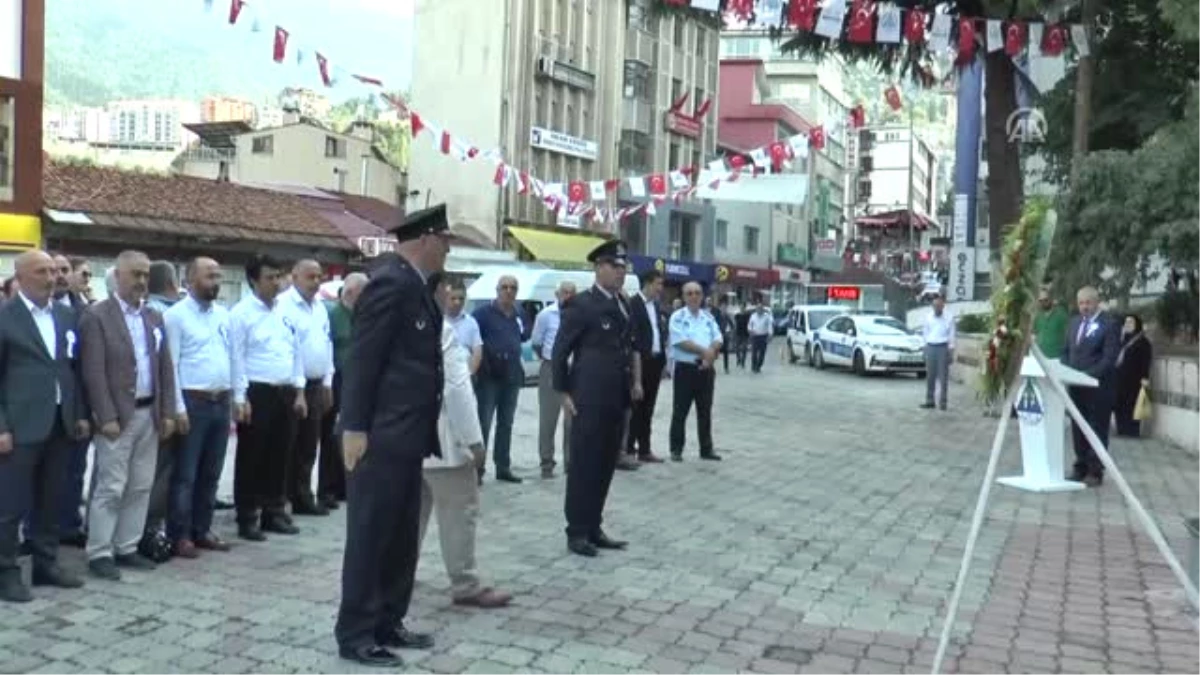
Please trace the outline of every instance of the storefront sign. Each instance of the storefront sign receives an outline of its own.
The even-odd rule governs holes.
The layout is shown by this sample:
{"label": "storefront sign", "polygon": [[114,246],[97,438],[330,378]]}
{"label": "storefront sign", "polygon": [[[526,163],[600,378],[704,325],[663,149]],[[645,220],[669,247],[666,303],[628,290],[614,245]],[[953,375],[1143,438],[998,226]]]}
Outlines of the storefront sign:
{"label": "storefront sign", "polygon": [[815,243],[813,259],[811,263],[811,267],[818,270],[830,272],[839,272],[843,269],[844,261],[843,257],[840,253],[838,243],[836,239],[824,238],[826,239],[818,239]]}
{"label": "storefront sign", "polygon": [[7,214],[0,213],[0,251],[21,251],[40,248],[42,235],[40,218],[36,216]]}
{"label": "storefront sign", "polygon": [[714,266],[710,264],[637,255],[631,255],[629,257],[636,275],[652,269],[659,271],[669,281],[679,282],[688,281],[696,281],[706,285],[714,280]]}
{"label": "storefront sign", "polygon": [[397,244],[396,240],[391,238],[375,237],[359,237],[357,241],[358,246],[363,256],[367,258],[373,258],[383,254],[395,252]]}
{"label": "storefront sign", "polygon": [[861,296],[861,288],[857,286],[829,286],[827,289],[827,297],[829,301],[852,301],[857,302]]}
{"label": "storefront sign", "polygon": [[668,111],[664,115],[664,126],[667,131],[675,134],[691,138],[699,138],[701,131],[701,124],[699,120],[676,111]]}
{"label": "storefront sign", "polygon": [[972,301],[974,297],[975,248],[957,246],[951,249],[950,264],[949,297],[950,302]]}
{"label": "storefront sign", "polygon": [[802,268],[806,267],[809,261],[807,251],[793,244],[782,243],[777,245],[776,254],[776,261],[780,264],[795,267]]}
{"label": "storefront sign", "polygon": [[598,147],[596,142],[590,140],[578,138],[569,135],[539,127],[530,127],[530,144],[534,147],[589,160],[596,160],[598,153]]}
{"label": "storefront sign", "polygon": [[715,280],[719,283],[725,283],[737,285],[746,285],[758,287],[767,287],[775,285],[779,280],[779,273],[775,270],[762,269],[720,264],[715,267]]}

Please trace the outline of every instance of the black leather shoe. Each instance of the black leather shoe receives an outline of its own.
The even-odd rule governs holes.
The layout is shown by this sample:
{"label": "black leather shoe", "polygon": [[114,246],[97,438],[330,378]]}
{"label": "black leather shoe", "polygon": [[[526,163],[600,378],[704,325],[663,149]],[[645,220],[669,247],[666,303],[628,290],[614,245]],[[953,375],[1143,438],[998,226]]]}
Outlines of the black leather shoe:
{"label": "black leather shoe", "polygon": [[567,546],[569,551],[575,554],[587,557],[595,557],[598,553],[596,546],[584,538],[572,538],[568,540]]}
{"label": "black leather shoe", "polygon": [[699,457],[703,460],[712,461],[721,461],[722,457],[714,452],[707,453],[702,453]]}
{"label": "black leather shoe", "polygon": [[232,510],[235,506],[233,503],[224,501],[219,499],[215,501],[214,510]]}
{"label": "black leather shoe", "polygon": [[91,574],[99,578],[114,581],[120,581],[121,575],[112,557],[103,557],[94,559],[88,561],[88,567]]}
{"label": "black leather shoe", "polygon": [[267,532],[288,535],[294,535],[300,532],[299,528],[280,517],[273,517],[264,520],[261,526],[262,531]]}
{"label": "black leather shoe", "polygon": [[256,525],[251,524],[247,525],[239,525],[238,530],[238,537],[248,541],[261,542],[267,539],[263,531]]}
{"label": "black leather shoe", "polygon": [[340,506],[339,500],[334,496],[324,496],[319,499],[319,503],[328,511],[332,511],[337,510]]}
{"label": "black leather shoe", "polygon": [[620,470],[631,471],[639,470],[640,466],[634,459],[629,457],[622,453],[622,456],[618,460],[615,467]]}
{"label": "black leather shoe", "polygon": [[0,575],[0,601],[19,603],[27,603],[32,601],[33,597],[29,589],[22,581],[19,572],[13,571]]}
{"label": "black leather shoe", "polygon": [[119,554],[115,556],[115,562],[117,566],[144,571],[152,571],[157,568],[157,564],[153,561],[137,552],[129,554]]}
{"label": "black leather shoe", "polygon": [[496,476],[496,480],[515,484],[519,484],[523,483],[523,479],[509,471],[505,471],[503,472],[498,472]]}
{"label": "black leather shoe", "polygon": [[390,633],[377,639],[380,645],[391,648],[432,650],[435,641],[431,635],[423,633],[417,633],[409,630],[401,624]]}
{"label": "black leather shoe", "polygon": [[37,586],[47,586],[70,589],[83,587],[84,583],[82,579],[67,572],[57,565],[45,566],[35,566],[32,572],[32,585]]}
{"label": "black leather shoe", "polygon": [[87,533],[83,531],[79,531],[60,536],[60,545],[69,547],[82,549],[86,547],[87,539]]}
{"label": "black leather shoe", "polygon": [[627,547],[628,542],[624,541],[611,539],[605,532],[599,531],[598,533],[589,538],[589,542],[598,549],[623,550]]}
{"label": "black leather shoe", "polygon": [[365,645],[359,647],[349,648],[339,647],[339,656],[343,659],[349,660],[368,667],[389,668],[401,668],[404,664],[402,659],[387,649],[379,645]]}
{"label": "black leather shoe", "polygon": [[935,407],[933,403],[931,402],[927,402],[922,404],[918,407],[921,409],[931,410]]}
{"label": "black leather shoe", "polygon": [[1087,472],[1076,468],[1068,479],[1069,480],[1075,482],[1084,482],[1088,476]]}
{"label": "black leather shoe", "polygon": [[670,455],[672,462],[682,462],[683,460],[682,453],[678,453],[672,452]]}

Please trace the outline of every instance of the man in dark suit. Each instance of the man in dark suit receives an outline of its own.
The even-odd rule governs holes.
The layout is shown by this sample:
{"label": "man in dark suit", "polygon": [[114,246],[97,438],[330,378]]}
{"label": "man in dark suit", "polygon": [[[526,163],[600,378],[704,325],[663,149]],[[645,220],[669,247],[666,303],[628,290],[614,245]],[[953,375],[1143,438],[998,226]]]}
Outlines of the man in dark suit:
{"label": "man in dark suit", "polygon": [[666,361],[668,329],[665,318],[659,307],[663,284],[663,274],[657,270],[651,268],[640,276],[641,291],[629,301],[633,335],[634,348],[640,358],[643,399],[633,403],[626,453],[645,463],[658,463],[663,460],[652,453],[650,441],[653,415]]}
{"label": "man in dark suit", "polygon": [[82,581],[57,565],[58,533],[58,505],[71,450],[76,440],[89,434],[88,411],[83,399],[78,366],[79,341],[73,312],[51,301],[55,274],[53,258],[41,251],[29,251],[18,256],[15,266],[21,289],[12,300],[0,306],[0,601],[27,602],[33,598],[22,582],[17,562],[18,528],[22,515],[31,503],[37,519],[32,523],[33,584],[72,588],[82,586]]}
{"label": "man in dark suit", "polygon": [[562,319],[552,356],[554,388],[563,394],[564,413],[573,417],[571,433],[572,461],[567,477],[565,508],[568,549],[579,556],[595,557],[598,549],[625,549],[626,542],[610,539],[601,527],[604,506],[621,450],[625,416],[631,402],[643,399],[639,357],[633,349],[631,311],[621,296],[627,262],[625,243],[618,239],[599,245],[587,258],[595,267],[596,284],[578,295],[562,310]]}
{"label": "man in dark suit", "polygon": [[[68,469],[65,476],[66,485],[60,496],[60,537],[63,544],[83,548],[87,542],[82,514],[83,498],[83,484],[87,466],[87,456],[91,441],[90,435],[78,440],[70,453]],[[55,255],[56,274],[54,296],[55,302],[71,309],[76,323],[91,303],[73,288],[74,281],[87,265],[86,261],[61,255]],[[86,272],[86,278],[90,279],[90,272]]]}
{"label": "man in dark suit", "polygon": [[167,347],[165,328],[161,314],[145,306],[150,263],[145,253],[125,250],[116,258],[116,294],[88,308],[80,321],[82,373],[88,399],[98,430],[95,439],[94,485],[89,502],[87,555],[90,573],[102,579],[120,580],[118,566],[138,570],[152,570],[157,565],[136,550],[143,534],[156,467],[159,441],[172,436],[177,415],[175,372]]}
{"label": "man in dark suit", "polygon": [[[1117,359],[1120,351],[1120,325],[1099,308],[1100,298],[1096,289],[1088,285],[1077,292],[1078,315],[1070,322],[1062,361],[1065,365],[1085,373],[1099,381],[1098,387],[1070,387],[1071,398],[1106,449],[1108,444],[1110,420],[1115,392],[1114,379]],[[1072,423],[1073,438],[1076,460],[1071,480],[1083,482],[1091,488],[1103,483],[1104,467],[1079,427]]]}
{"label": "man in dark suit", "polygon": [[445,205],[410,214],[393,230],[398,241],[398,253],[377,265],[355,306],[350,360],[343,378],[342,422],[347,491],[347,531],[342,574],[342,597],[335,632],[341,657],[369,666],[395,668],[403,663],[389,648],[431,648],[432,636],[408,631],[403,624],[412,594],[419,548],[423,460],[430,456],[441,456],[437,432],[444,380],[441,341],[443,316],[435,300],[431,277],[441,274],[449,248]]}

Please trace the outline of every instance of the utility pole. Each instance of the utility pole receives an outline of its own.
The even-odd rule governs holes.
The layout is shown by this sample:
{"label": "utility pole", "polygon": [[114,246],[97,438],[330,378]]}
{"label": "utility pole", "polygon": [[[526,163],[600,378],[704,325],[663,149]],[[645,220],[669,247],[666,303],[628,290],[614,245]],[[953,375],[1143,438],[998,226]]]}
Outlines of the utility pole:
{"label": "utility pole", "polygon": [[912,179],[914,174],[913,167],[913,159],[915,140],[915,123],[912,104],[910,103],[908,110],[909,125],[908,134],[908,154],[906,184],[906,219],[909,231],[910,259],[911,271],[916,271],[916,255],[915,232],[913,220],[913,196]]}
{"label": "utility pole", "polygon": [[1082,27],[1087,37],[1089,55],[1079,58],[1075,94],[1073,137],[1071,169],[1071,183],[1075,184],[1082,161],[1088,150],[1092,92],[1095,66],[1095,57],[1091,50],[1095,50],[1094,30],[1096,15],[1096,0],[1081,0],[1081,15]]}

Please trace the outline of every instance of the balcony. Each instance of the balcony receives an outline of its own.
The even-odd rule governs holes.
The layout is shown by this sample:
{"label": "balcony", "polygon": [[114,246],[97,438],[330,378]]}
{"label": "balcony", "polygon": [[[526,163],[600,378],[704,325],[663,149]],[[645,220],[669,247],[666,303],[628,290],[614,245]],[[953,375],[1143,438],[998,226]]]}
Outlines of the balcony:
{"label": "balcony", "polygon": [[643,62],[653,68],[657,63],[657,50],[658,46],[656,37],[644,31],[632,28],[626,30],[626,40],[625,59]]}
{"label": "balcony", "polygon": [[622,129],[635,131],[649,136],[653,134],[655,117],[651,106],[648,102],[637,99],[624,98],[622,102]]}

